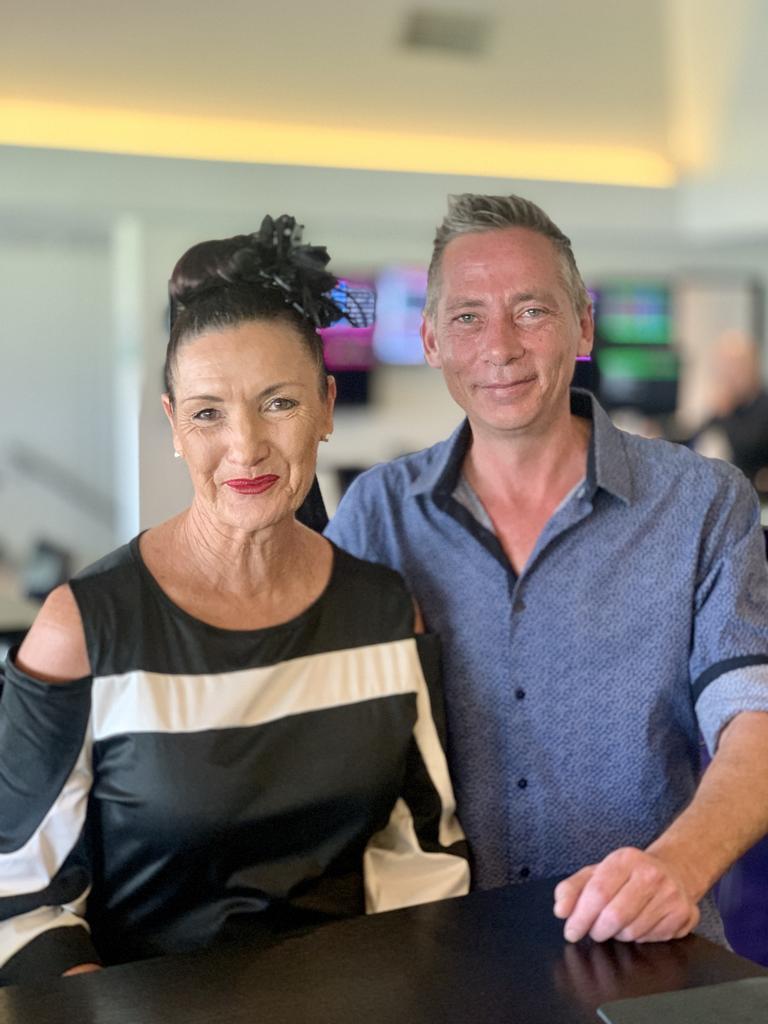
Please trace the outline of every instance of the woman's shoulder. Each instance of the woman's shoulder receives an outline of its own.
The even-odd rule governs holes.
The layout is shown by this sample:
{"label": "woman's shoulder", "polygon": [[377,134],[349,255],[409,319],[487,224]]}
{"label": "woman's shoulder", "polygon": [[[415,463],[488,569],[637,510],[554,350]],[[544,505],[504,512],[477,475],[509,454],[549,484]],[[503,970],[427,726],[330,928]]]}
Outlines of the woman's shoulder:
{"label": "woman's shoulder", "polygon": [[62,584],[49,594],[21,645],[15,659],[15,664],[21,671],[38,680],[51,683],[71,682],[86,676],[91,672],[80,611],[69,584]]}
{"label": "woman's shoulder", "polygon": [[129,570],[135,566],[135,553],[138,537],[114,549],[78,572],[71,582],[76,583],[85,580],[91,580],[110,575],[116,571],[122,571],[128,568]]}
{"label": "woman's shoulder", "polygon": [[361,644],[403,639],[414,635],[414,607],[412,599],[401,575],[389,567],[361,559],[334,545],[334,567],[331,585],[326,592],[326,609],[340,622],[347,638]]}
{"label": "woman's shoulder", "polygon": [[111,600],[121,604],[135,601],[137,589],[142,586],[142,579],[138,556],[138,537],[117,548],[103,556],[80,571],[70,581],[70,587],[82,614],[88,614],[93,609]]}
{"label": "woman's shoulder", "polygon": [[34,678],[51,683],[69,682],[89,675],[92,669],[94,622],[102,619],[113,624],[121,618],[121,608],[135,603],[135,587],[131,587],[131,578],[138,578],[134,552],[135,540],[110,552],[82,570],[69,582],[56,588],[48,595],[18,652],[15,663],[19,669]]}
{"label": "woman's shoulder", "polygon": [[360,558],[354,555],[330,542],[334,551],[334,557],[336,565],[335,572],[343,576],[347,585],[357,586],[363,589],[369,588],[380,589],[402,596],[408,594],[405,582],[401,574],[387,565]]}

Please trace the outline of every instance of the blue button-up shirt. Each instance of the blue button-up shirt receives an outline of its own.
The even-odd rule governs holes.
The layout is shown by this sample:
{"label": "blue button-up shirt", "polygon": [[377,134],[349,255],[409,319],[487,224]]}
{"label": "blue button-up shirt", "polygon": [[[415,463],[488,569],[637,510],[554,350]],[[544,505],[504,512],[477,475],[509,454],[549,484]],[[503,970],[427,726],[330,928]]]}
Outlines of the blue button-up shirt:
{"label": "blue button-up shirt", "polygon": [[461,819],[474,853],[475,883],[483,887],[571,872],[621,846],[647,846],[691,800],[699,770],[699,729],[713,751],[721,728],[740,710],[768,710],[768,575],[756,496],[741,473],[725,463],[700,457],[682,446],[620,432],[590,395],[573,391],[572,411],[593,421],[586,479],[549,519],[520,577],[515,574],[487,518],[469,510],[461,470],[471,433],[466,421],[449,439],[423,451],[375,467],[354,481],[327,530],[330,539],[358,556],[389,565],[403,574],[424,614],[427,626],[442,637],[450,760]]}

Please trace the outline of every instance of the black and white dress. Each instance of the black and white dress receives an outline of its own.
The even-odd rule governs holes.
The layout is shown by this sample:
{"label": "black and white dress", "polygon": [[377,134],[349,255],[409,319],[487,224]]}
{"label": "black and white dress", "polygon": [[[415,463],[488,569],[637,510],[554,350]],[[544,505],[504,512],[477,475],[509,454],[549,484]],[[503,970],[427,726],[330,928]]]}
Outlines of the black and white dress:
{"label": "black and white dress", "polygon": [[46,684],[24,674],[9,659],[0,715],[0,957],[6,980],[32,978],[96,958],[108,963],[200,947],[245,932],[268,936],[288,927],[464,894],[468,888],[468,867],[442,744],[442,718],[431,684],[437,658],[433,637],[413,637],[413,606],[398,574],[335,549],[332,575],[324,593],[304,612],[287,623],[261,630],[226,630],[203,623],[173,604],[148,571],[135,539],[80,574],[71,585],[83,622],[93,676],[65,684]]}

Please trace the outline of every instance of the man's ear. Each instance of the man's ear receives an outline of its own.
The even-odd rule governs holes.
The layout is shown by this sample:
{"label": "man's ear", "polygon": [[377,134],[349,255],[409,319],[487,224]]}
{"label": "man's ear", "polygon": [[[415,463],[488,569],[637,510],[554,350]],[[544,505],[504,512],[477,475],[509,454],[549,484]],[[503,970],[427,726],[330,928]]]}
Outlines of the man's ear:
{"label": "man's ear", "polygon": [[592,352],[594,333],[594,321],[591,301],[579,317],[580,335],[577,351],[577,356],[588,356]]}
{"label": "man's ear", "polygon": [[425,314],[422,319],[420,332],[425,358],[428,365],[434,368],[441,368],[442,364],[436,338],[433,318],[429,315]]}

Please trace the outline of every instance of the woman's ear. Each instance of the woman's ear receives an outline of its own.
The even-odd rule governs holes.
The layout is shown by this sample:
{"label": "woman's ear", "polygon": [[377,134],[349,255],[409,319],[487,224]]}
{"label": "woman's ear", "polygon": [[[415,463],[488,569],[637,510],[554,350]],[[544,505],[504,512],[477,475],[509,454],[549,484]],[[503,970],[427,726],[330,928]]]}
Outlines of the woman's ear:
{"label": "woman's ear", "polygon": [[168,393],[164,393],[161,397],[162,407],[171,428],[174,448],[175,452],[181,452],[181,444],[176,431],[174,409],[171,397]]}

